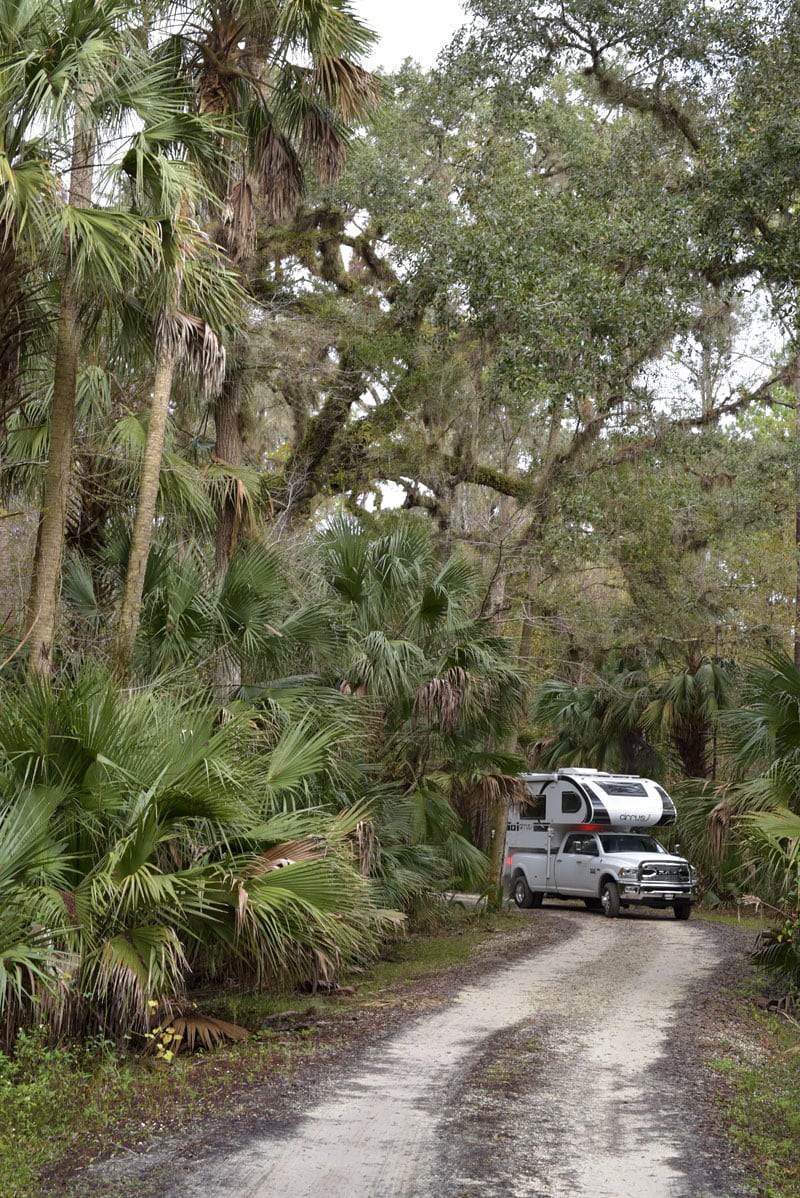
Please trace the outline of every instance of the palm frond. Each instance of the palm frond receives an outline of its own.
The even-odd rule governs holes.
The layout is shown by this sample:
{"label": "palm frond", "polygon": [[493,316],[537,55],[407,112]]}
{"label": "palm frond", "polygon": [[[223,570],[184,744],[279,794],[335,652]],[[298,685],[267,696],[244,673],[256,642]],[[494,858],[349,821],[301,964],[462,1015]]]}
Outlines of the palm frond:
{"label": "palm frond", "polygon": [[155,321],[155,339],[159,350],[167,353],[179,363],[186,363],[193,372],[200,377],[206,397],[211,398],[220,391],[225,377],[226,351],[215,333],[205,321],[198,317],[182,312],[162,310]]}

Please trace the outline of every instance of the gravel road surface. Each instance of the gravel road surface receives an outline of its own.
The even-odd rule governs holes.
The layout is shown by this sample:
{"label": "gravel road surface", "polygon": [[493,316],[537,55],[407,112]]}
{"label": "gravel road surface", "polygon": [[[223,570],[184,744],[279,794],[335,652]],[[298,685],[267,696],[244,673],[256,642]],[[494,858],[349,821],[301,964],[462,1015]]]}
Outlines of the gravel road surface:
{"label": "gravel road surface", "polygon": [[162,1175],[161,1193],[180,1198],[424,1198],[596,1198],[747,1198],[718,1159],[714,1159],[693,1114],[691,1080],[680,1065],[681,1020],[692,995],[704,990],[724,956],[722,942],[712,926],[641,913],[612,921],[584,911],[561,910],[564,938],[508,964],[500,963],[476,984],[467,985],[437,1010],[419,1015],[327,1078],[299,1117],[284,1124],[271,1119],[269,1133]]}

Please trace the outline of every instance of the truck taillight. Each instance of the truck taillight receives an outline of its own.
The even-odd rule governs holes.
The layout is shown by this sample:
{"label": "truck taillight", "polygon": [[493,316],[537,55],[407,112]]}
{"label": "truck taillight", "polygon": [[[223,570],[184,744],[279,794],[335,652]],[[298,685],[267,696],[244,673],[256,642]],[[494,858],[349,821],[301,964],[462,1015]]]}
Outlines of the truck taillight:
{"label": "truck taillight", "polygon": [[510,854],[506,859],[506,864],[510,866],[512,863],[512,857]]}

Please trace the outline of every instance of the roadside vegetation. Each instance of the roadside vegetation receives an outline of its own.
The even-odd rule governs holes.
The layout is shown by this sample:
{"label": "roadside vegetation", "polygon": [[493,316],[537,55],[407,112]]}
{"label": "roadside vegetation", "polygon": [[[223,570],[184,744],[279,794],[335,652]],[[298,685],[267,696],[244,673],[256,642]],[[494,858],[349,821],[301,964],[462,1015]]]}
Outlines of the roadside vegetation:
{"label": "roadside vegetation", "polygon": [[733,1049],[714,1058],[712,1064],[726,1082],[719,1105],[720,1113],[734,1147],[738,1151],[753,1182],[753,1194],[761,1198],[794,1198],[800,1191],[800,1169],[797,1157],[797,1144],[800,1131],[797,1096],[800,1085],[800,1029],[796,1026],[789,1028],[778,1017],[754,1019],[749,1032],[761,1050],[756,1060],[748,1059],[748,1053]]}
{"label": "roadside vegetation", "polygon": [[718,1118],[752,1184],[752,1193],[759,1198],[794,1198],[800,1191],[800,1167],[796,1156],[800,1124],[797,1096],[800,1085],[800,1023],[795,1016],[764,1009],[761,1002],[756,1004],[757,991],[746,997],[738,996],[729,1026],[719,1031],[710,1046],[709,1065],[721,1081],[715,1089]]}

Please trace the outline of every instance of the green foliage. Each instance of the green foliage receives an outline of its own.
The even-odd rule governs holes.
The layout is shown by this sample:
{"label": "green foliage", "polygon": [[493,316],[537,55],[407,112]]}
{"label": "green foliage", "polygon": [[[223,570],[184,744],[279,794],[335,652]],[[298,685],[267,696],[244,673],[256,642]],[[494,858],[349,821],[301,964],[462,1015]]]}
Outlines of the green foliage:
{"label": "green foliage", "polygon": [[798,735],[797,696],[800,691],[800,674],[789,657],[774,653],[767,661],[751,665],[743,674],[742,703],[723,712],[720,719],[720,748],[725,757],[728,775],[734,779],[701,788],[687,786],[680,791],[680,836],[714,891],[722,895],[754,894],[786,914],[798,904],[798,786],[797,757]]}
{"label": "green foliage", "polygon": [[115,1035],[148,1028],[151,999],[170,1007],[182,997],[191,969],[196,976],[235,976],[266,986],[277,978],[330,977],[346,962],[371,953],[385,917],[376,909],[367,879],[353,864],[349,838],[363,813],[357,809],[337,817],[314,812],[281,813],[281,807],[323,767],[336,739],[334,729],[316,739],[267,729],[246,706],[219,722],[217,710],[200,700],[178,701],[154,686],[125,697],[102,671],[89,667],[57,689],[33,681],[12,706],[6,702],[0,728],[3,803],[0,878],[7,892],[0,927],[4,987],[0,999],[9,1032],[38,1009],[49,1011],[53,1028]]}
{"label": "green foliage", "polygon": [[757,946],[753,954],[755,961],[768,975],[773,985],[782,987],[785,993],[794,996],[800,994],[800,910],[794,908],[780,924],[760,934]]}
{"label": "green foliage", "polygon": [[553,679],[542,684],[536,696],[533,715],[539,726],[554,733],[540,747],[540,757],[544,764],[590,764],[600,768],[659,776],[672,772],[684,777],[705,777],[710,768],[710,749],[719,714],[729,708],[732,700],[732,676],[726,664],[694,655],[685,667],[672,671],[667,664],[650,668],[607,670],[594,683],[575,686]]}

